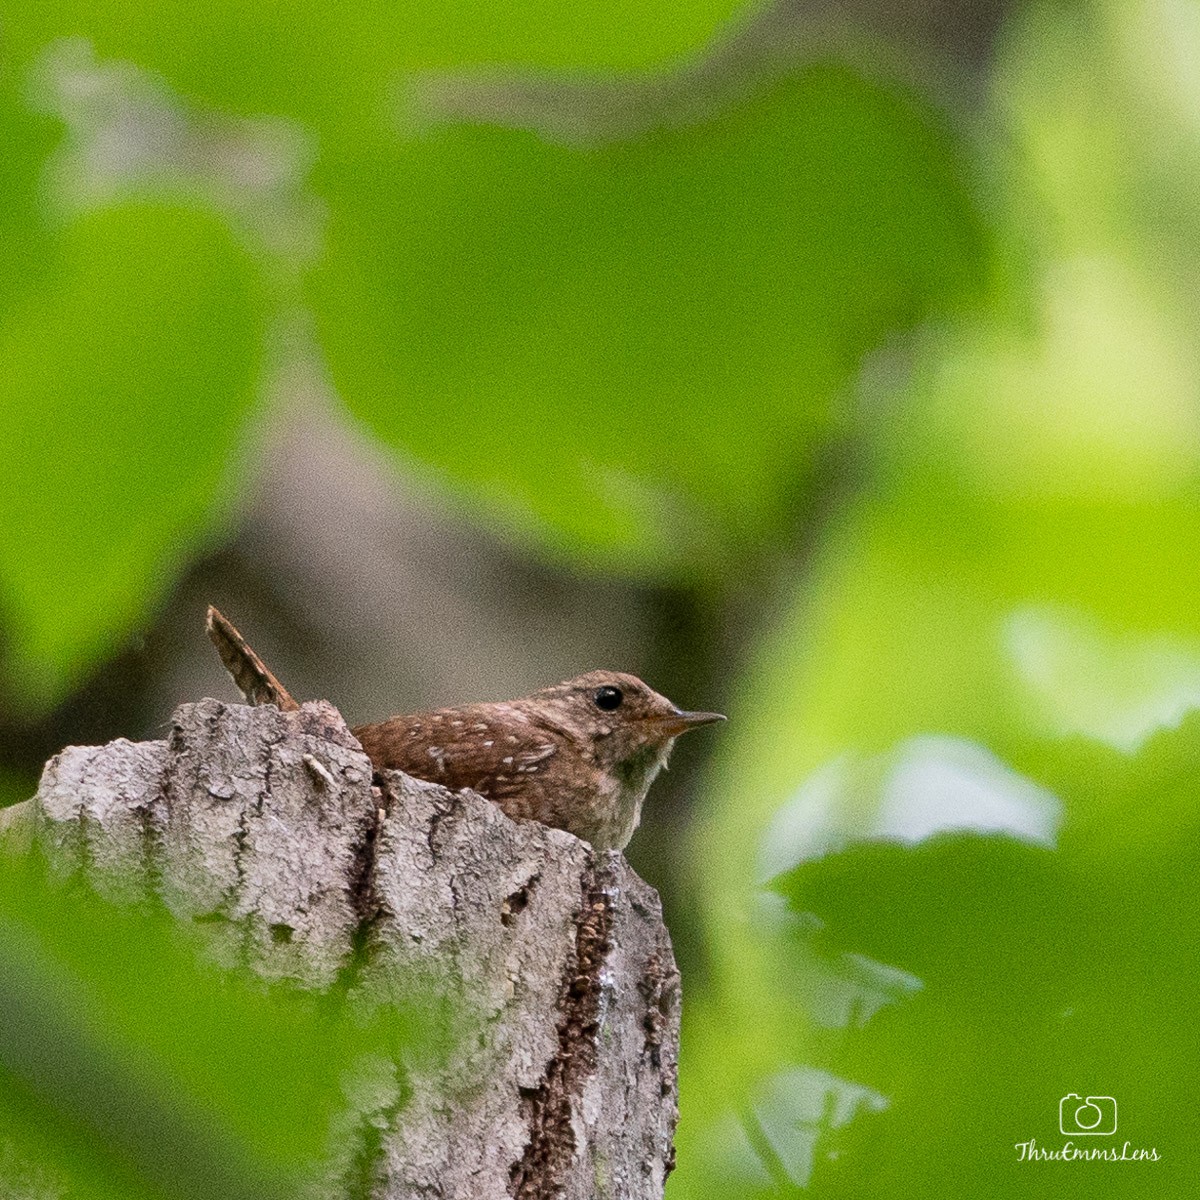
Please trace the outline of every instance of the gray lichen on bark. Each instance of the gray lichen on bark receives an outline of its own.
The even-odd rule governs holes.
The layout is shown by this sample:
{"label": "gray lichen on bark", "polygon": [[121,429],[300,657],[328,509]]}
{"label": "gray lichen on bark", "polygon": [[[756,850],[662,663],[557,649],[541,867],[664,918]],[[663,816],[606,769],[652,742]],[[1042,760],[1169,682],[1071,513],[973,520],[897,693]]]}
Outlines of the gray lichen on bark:
{"label": "gray lichen on bark", "polygon": [[456,1019],[456,1034],[434,1051],[396,1061],[347,1064],[347,1106],[311,1195],[315,1197],[426,1198],[660,1197],[673,1159],[680,985],[657,897],[616,852],[599,854],[568,833],[509,818],[469,791],[455,794],[395,772],[380,780],[335,708],[319,701],[289,713],[207,700],[179,708],[165,741],[68,748],[47,765],[38,794],[21,818],[62,869],[82,873],[101,894],[123,903],[155,895],[180,919],[202,927],[219,961],[372,1005],[434,995]]}

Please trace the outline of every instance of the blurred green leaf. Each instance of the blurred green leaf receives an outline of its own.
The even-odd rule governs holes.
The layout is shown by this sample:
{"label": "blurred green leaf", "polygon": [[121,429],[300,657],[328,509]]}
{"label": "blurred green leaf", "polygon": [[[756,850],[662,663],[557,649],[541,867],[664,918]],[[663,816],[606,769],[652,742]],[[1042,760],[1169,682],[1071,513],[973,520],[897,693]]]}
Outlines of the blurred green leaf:
{"label": "blurred green leaf", "polygon": [[134,8],[120,3],[70,2],[49,6],[17,0],[6,5],[6,37],[19,61],[29,61],[55,37],[89,38],[99,56],[124,59],[163,75],[173,88],[195,101],[248,115],[272,114],[296,119],[335,142],[376,141],[396,123],[404,72],[495,64],[544,69],[613,71],[647,68],[693,52],[743,5],[737,0],[676,0],[669,4],[638,0],[620,5],[544,0],[527,0],[522,4],[361,0],[336,6],[300,0],[273,6],[226,0],[198,8],[175,0],[151,0]]}
{"label": "blurred green leaf", "polygon": [[18,773],[0,769],[0,809],[28,799],[36,790],[36,781],[32,781],[23,775]]}
{"label": "blurred green leaf", "polygon": [[51,703],[118,642],[162,595],[177,568],[211,533],[218,497],[227,491],[258,385],[265,323],[264,297],[251,257],[219,219],[204,210],[164,201],[132,204],[83,216],[64,229],[58,269],[12,313],[0,332],[0,407],[6,431],[5,467],[0,484],[0,603],[11,642],[9,664],[26,703],[35,707]]}
{"label": "blurred green leaf", "polygon": [[120,908],[101,901],[77,882],[52,880],[34,855],[0,859],[0,1112],[4,1113],[0,1156],[31,1175],[63,1180],[69,1195],[146,1195],[180,1197],[290,1196],[332,1153],[344,1156],[356,1132],[345,1089],[365,1064],[397,1064],[415,1035],[413,1019],[393,1008],[365,1010],[339,992],[316,994],[264,983],[205,961],[202,940],[154,908]]}
{"label": "blurred green leaf", "polygon": [[0,76],[0,174],[0,244],[4,252],[0,256],[0,321],[17,297],[41,280],[49,267],[53,245],[41,205],[44,163],[60,132],[56,123],[33,113],[22,100],[16,82],[9,73]]}
{"label": "blurred green leaf", "polygon": [[[715,872],[714,922],[728,929],[715,940],[734,951],[741,939],[722,911],[743,912],[755,873],[760,839],[773,814],[816,769],[845,753],[878,753],[920,733],[975,739],[1006,761],[1018,761],[1029,739],[1064,731],[1136,729],[1139,739],[1186,707],[1187,668],[1200,648],[1200,441],[1196,437],[1200,366],[1190,339],[1162,297],[1151,257],[1058,260],[1061,213],[1026,206],[1040,182],[1046,159],[1018,152],[1003,165],[1012,181],[1007,226],[1038,229],[1045,260],[1028,263],[1027,291],[983,319],[955,322],[929,338],[918,358],[910,391],[875,430],[875,479],[822,546],[807,583],[750,668],[729,754],[713,793],[726,808],[712,818],[704,863]],[[1001,77],[998,102],[1018,125],[1012,142],[1020,148],[1032,122],[1044,138],[1052,134],[1051,101],[1070,83],[1092,90],[1105,55],[1092,42],[1076,40],[1046,60],[1037,21],[1020,27]],[[1152,647],[1129,660],[1143,664],[1132,682],[1115,671],[1093,670],[1084,682],[1061,671],[1049,675],[1046,638],[1071,638],[1076,668],[1084,659],[1078,629],[1092,630],[1108,644]],[[1057,189],[1057,200],[1091,211],[1104,199],[1077,177],[1075,190]],[[1087,109],[1096,122],[1121,123],[1126,110],[1098,105]],[[1028,73],[1030,60],[1049,64],[1041,75]],[[1105,86],[1128,87],[1124,74]]]}
{"label": "blurred green leaf", "polygon": [[[1200,1016],[1194,982],[1200,921],[1195,906],[1170,903],[1171,892],[1200,867],[1200,822],[1176,830],[1176,844],[1150,855],[1123,845],[1099,873],[1067,829],[1057,852],[1001,836],[947,835],[918,845],[862,844],[796,869],[780,884],[796,911],[817,916],[821,932],[799,927],[808,953],[815,938],[833,973],[846,952],[911,972],[922,981],[920,991],[846,1033],[826,1062],[828,1068],[888,1097],[887,1111],[852,1124],[823,1144],[811,1185],[823,1195],[860,1195],[865,1181],[888,1192],[907,1193],[918,1180],[922,1189],[999,1196],[1158,1196],[1186,1185],[1200,1160],[1185,1103],[1194,1072],[1179,1056]],[[1032,1138],[1045,1149],[1063,1146],[1057,1102],[1068,1093],[1113,1095],[1119,1115],[1117,1137],[1094,1143],[1077,1136],[1079,1147],[1155,1148],[1161,1161],[1136,1163],[1039,1164],[1019,1161],[1016,1146]],[[1157,801],[1152,771],[1136,801],[1145,806]],[[1194,756],[1197,726],[1187,732]]]}
{"label": "blurred green leaf", "polygon": [[[1197,284],[1192,264],[1200,221],[1200,144],[1196,138],[1200,117],[1193,66],[1200,49],[1200,28],[1193,5],[1151,0],[1091,0],[1084,4],[1043,3],[1025,6],[1013,22],[997,99],[1030,171],[1015,185],[1010,212],[1026,235],[1054,251],[1121,259],[1150,267],[1157,286],[1170,296],[1176,317],[1194,321]],[[1036,222],[1021,219],[1021,207],[1041,218]]]}
{"label": "blurred green leaf", "polygon": [[[685,1107],[714,1070],[734,1080],[733,1103],[752,1113],[781,1062],[798,1062],[888,1098],[888,1108],[818,1130],[810,1185],[817,1193],[1162,1195],[1193,1175],[1196,1153],[1179,1118],[1191,1088],[1177,1051],[1195,1022],[1195,906],[1187,904],[1200,841],[1195,792],[1197,665],[1200,661],[1200,367],[1193,321],[1195,116],[1179,70],[1198,27],[1180,11],[1151,4],[1031,5],[1011,29],[995,101],[1008,124],[994,168],[1011,293],[985,317],[947,324],[926,339],[907,392],[876,429],[871,484],[834,526],[776,631],[755,651],[698,843],[717,983],[682,1073]],[[1170,1164],[1017,1164],[1015,1142],[1060,1145],[1056,1104],[1067,1092],[1124,1095],[1132,1144],[1169,1146]],[[732,1195],[773,1195],[769,1158],[787,1152],[768,1122],[727,1141],[716,1161],[706,1148],[729,1123],[718,1108],[682,1131],[676,1196],[702,1195],[713,1170],[725,1171]],[[796,864],[788,887],[795,909],[781,913],[757,888],[765,865]]]}
{"label": "blurred green leaf", "polygon": [[847,421],[845,390],[863,354],[889,334],[958,301],[979,281],[980,235],[950,139],[919,106],[838,68],[808,70],[708,119],[586,149],[547,144],[528,132],[459,125],[437,128],[369,161],[326,163],[317,184],[330,209],[329,252],[313,276],[310,294],[336,383],[351,409],[383,439],[506,515],[511,525],[579,561],[660,576],[726,573],[769,537],[784,534],[817,446]]}
{"label": "blurred green leaf", "polygon": [[[1160,728],[1138,745],[1135,753],[1080,736],[1057,739],[1033,739],[1015,748],[1014,765],[1061,796],[1073,818],[1064,831],[1064,843],[1087,855],[1088,869],[1099,874],[1107,870],[1110,859],[1137,856],[1148,861],[1185,852],[1200,824],[1200,803],[1197,799],[1197,782],[1200,778],[1200,709],[1195,707],[1185,715]],[[1155,882],[1167,907],[1171,907],[1166,892],[1175,882],[1169,875]]]}
{"label": "blurred green leaf", "polygon": [[[1189,1153],[1173,1116],[1187,1090],[1164,1046],[1179,1046],[1183,982],[1196,970],[1184,947],[1197,931],[1175,929],[1171,895],[1186,895],[1196,867],[1195,718],[1175,738],[1167,729],[1193,701],[1191,671],[1200,649],[1198,507],[1190,486],[1145,476],[1152,497],[1128,498],[1130,475],[1114,471],[1085,478],[1085,496],[1015,489],[998,494],[953,453],[919,401],[905,411],[886,486],[857,505],[825,548],[813,582],[760,653],[741,702],[732,708],[730,752],[719,774],[698,860],[713,888],[706,897],[720,988],[721,1035],[697,1047],[700,1078],[737,1054],[764,1072],[770,1044],[890,1098],[893,1106],[820,1141],[841,1165],[816,1168],[813,1186],[837,1195],[871,1187],[984,1190],[990,1195],[1094,1194],[1095,1179],[1063,1181],[1003,1175],[1020,1139],[1055,1145],[1054,1104],[1070,1090],[1124,1096],[1143,1116],[1134,1144],[1171,1143],[1173,1163]],[[999,865],[975,861],[976,837],[958,836],[950,860],[932,869],[919,921],[904,924],[905,870],[923,870],[933,852],[894,846],[873,858],[853,843],[878,831],[895,796],[877,773],[912,740],[934,737],[953,743],[976,742],[1058,796],[1068,815],[1058,856],[1020,845],[995,851]],[[907,1019],[881,1014],[868,1021],[861,1048],[837,1057],[809,1005],[814,983],[829,972],[803,931],[773,919],[753,899],[762,860],[802,861],[818,884],[828,876],[807,858],[848,845],[842,860],[881,932],[910,937],[901,955],[870,938],[838,940],[834,975],[856,987],[845,953],[926,977],[946,935],[958,939],[952,971],[989,972],[991,1001],[945,1011],[923,993]],[[1038,947],[1070,980],[1096,1012],[1067,1050],[1054,1048],[1051,998],[1038,995]],[[942,811],[951,828],[970,827],[997,790],[942,773]],[[1140,1163],[1109,1194],[1156,1195],[1162,1183]],[[838,927],[850,884],[827,903],[808,906],[827,927]],[[906,782],[911,803],[932,804],[936,779],[929,771]],[[1105,736],[1108,746],[1071,739],[1051,753],[1046,736],[1068,731]],[[678,1197],[704,1193],[684,1165]],[[1157,989],[1172,1012],[1137,1002]],[[986,1113],[976,1111],[975,1077],[989,1096]],[[1144,1054],[1139,1068],[1120,1048],[1128,1042]],[[996,908],[986,922],[970,914],[991,901]],[[1100,1078],[1074,1085],[1090,1061]],[[854,902],[856,934],[869,919]],[[1089,913],[1076,934],[1072,908]],[[1028,1124],[1042,1110],[1050,1115],[1041,1129]],[[742,1094],[754,1096],[754,1078],[742,1078]]]}
{"label": "blurred green leaf", "polygon": [[0,1180],[11,1196],[26,1200],[50,1200],[61,1196],[79,1200],[160,1200],[161,1193],[152,1192],[122,1163],[113,1159],[77,1128],[61,1118],[6,1071],[0,1070]]}

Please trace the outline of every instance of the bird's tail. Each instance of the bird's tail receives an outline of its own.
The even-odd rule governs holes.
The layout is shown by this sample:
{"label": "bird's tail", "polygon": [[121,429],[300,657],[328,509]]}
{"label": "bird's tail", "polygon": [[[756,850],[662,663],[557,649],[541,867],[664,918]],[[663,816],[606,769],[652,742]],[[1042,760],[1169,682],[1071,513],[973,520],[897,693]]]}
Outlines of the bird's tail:
{"label": "bird's tail", "polygon": [[210,605],[207,611],[206,630],[228,672],[248,703],[254,705],[273,704],[285,711],[298,710],[300,706],[251,648],[239,632],[215,607]]}

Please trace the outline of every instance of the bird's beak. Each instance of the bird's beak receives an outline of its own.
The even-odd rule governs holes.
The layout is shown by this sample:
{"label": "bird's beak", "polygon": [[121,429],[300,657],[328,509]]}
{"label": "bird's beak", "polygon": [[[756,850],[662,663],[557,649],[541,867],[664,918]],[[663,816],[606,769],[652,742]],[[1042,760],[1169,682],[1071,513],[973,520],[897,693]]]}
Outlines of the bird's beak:
{"label": "bird's beak", "polygon": [[674,713],[654,716],[650,719],[662,732],[665,736],[674,737],[694,728],[726,720],[723,714],[708,712],[693,712],[679,711]]}

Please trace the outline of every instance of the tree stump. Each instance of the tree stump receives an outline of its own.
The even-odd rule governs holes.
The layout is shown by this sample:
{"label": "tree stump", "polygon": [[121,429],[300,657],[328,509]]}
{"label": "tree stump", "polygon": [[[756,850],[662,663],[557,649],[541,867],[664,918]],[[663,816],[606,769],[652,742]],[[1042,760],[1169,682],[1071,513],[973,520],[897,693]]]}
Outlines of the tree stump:
{"label": "tree stump", "polygon": [[100,894],[124,902],[155,894],[181,921],[202,921],[220,960],[315,989],[341,987],[363,1004],[388,1002],[420,981],[464,1016],[474,1033],[415,1066],[392,1064],[357,1087],[338,1147],[312,1195],[333,1198],[352,1194],[376,1199],[659,1198],[673,1162],[680,999],[679,980],[657,895],[615,851],[599,854],[571,834],[511,819],[473,792],[454,793],[393,771],[380,780],[336,709],[323,702],[305,703],[297,713],[206,700],[178,708],[166,741],[68,748],[51,761],[24,818],[55,860],[85,875]]}

